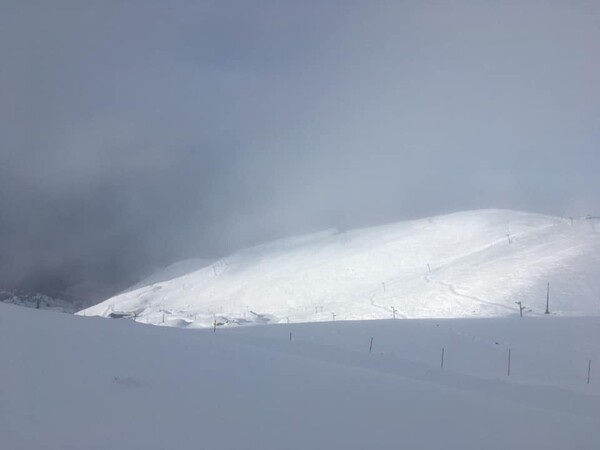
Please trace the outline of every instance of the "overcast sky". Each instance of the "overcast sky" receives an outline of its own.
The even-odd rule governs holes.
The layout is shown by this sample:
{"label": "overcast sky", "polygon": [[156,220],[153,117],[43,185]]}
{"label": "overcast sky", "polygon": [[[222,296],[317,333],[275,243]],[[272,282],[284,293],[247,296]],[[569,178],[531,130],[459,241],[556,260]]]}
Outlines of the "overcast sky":
{"label": "overcast sky", "polygon": [[0,0],[0,283],[62,287],[86,279],[109,286],[125,283],[155,266],[189,256],[216,256],[269,239],[331,227],[356,227],[473,208],[501,207],[560,215],[600,213],[600,1],[285,1],[18,1]]}

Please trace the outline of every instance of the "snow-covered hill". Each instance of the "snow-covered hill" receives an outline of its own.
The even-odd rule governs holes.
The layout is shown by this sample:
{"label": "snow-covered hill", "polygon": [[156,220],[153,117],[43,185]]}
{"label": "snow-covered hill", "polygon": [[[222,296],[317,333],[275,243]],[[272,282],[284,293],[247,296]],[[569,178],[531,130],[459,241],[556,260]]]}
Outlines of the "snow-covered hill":
{"label": "snow-covered hill", "polygon": [[152,285],[171,280],[202,269],[210,265],[215,260],[203,258],[193,258],[180,261],[170,265],[163,269],[159,270],[125,290],[124,293],[134,291],[147,286]]}
{"label": "snow-covered hill", "polygon": [[[522,449],[537,450],[594,449],[600,440],[600,318],[538,317],[468,320],[398,320],[295,324],[211,330],[180,330],[146,326],[133,322],[55,314],[0,303],[0,449],[5,450],[135,450],[180,450],[194,448],[217,450],[282,450],[434,449],[489,450]],[[509,349],[511,353],[511,374],[507,372]],[[441,349],[445,349],[443,370],[441,366]]]}
{"label": "snow-covered hill", "polygon": [[392,318],[488,317],[518,314],[519,308],[515,302],[522,302],[525,315],[542,315],[546,307],[547,284],[550,283],[550,312],[559,315],[600,315],[600,225],[592,218],[569,219],[503,210],[480,210],[404,222],[378,227],[341,232],[333,230],[273,242],[240,251],[203,267],[191,267],[188,273],[170,270],[154,275],[147,285],[140,285],[79,313],[109,317],[131,317],[145,323],[198,327],[226,324]]}
{"label": "snow-covered hill", "polygon": [[0,302],[12,304],[24,307],[39,309],[44,309],[66,313],[74,313],[82,307],[82,304],[77,302],[49,296],[44,294],[27,292],[20,290],[12,290],[8,291],[0,291]]}

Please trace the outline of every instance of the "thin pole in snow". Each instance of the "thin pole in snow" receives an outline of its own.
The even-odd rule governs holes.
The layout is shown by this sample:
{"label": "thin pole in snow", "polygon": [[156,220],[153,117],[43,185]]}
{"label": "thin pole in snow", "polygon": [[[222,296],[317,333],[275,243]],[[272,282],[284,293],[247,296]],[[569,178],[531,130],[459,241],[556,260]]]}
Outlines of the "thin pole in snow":
{"label": "thin pole in snow", "polygon": [[336,314],[333,312],[332,313],[332,320],[335,321]]}
{"label": "thin pole in snow", "polygon": [[588,386],[590,384],[591,368],[591,358],[588,362],[588,367],[587,382]]}
{"label": "thin pole in snow", "polygon": [[289,335],[289,340],[291,343],[292,339],[292,332],[290,332]]}
{"label": "thin pole in snow", "polygon": [[213,325],[213,332],[216,332],[217,322],[215,318]]}
{"label": "thin pole in snow", "polygon": [[550,283],[548,281],[547,286],[547,296],[546,309],[545,314],[549,314],[549,285]]}
{"label": "thin pole in snow", "polygon": [[372,351],[373,341],[373,337],[372,336],[370,342],[369,353],[373,352]]}
{"label": "thin pole in snow", "polygon": [[428,270],[428,272],[431,273],[431,268],[429,263],[427,264]]}
{"label": "thin pole in snow", "polygon": [[508,354],[508,363],[507,372],[507,376],[510,376],[511,368],[511,350],[509,347]]}
{"label": "thin pole in snow", "polygon": [[396,310],[394,306],[392,306],[393,319],[397,318],[396,317]]}
{"label": "thin pole in snow", "polygon": [[442,347],[441,356],[441,363],[440,368],[443,369],[444,365],[444,355],[445,351],[444,347]]}
{"label": "thin pole in snow", "polygon": [[519,305],[519,310],[521,319],[523,316],[523,311],[524,307],[522,305],[522,301],[517,301],[519,302],[514,302]]}

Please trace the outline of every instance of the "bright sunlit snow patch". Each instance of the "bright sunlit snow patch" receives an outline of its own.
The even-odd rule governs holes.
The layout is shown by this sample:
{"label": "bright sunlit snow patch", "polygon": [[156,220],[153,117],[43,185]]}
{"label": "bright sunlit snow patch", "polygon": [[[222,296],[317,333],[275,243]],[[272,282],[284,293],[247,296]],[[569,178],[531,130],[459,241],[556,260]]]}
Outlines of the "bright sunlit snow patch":
{"label": "bright sunlit snow patch", "polygon": [[146,323],[193,327],[229,325],[391,318],[395,314],[397,318],[492,317],[518,314],[517,302],[521,301],[526,315],[545,314],[547,287],[550,282],[550,312],[557,315],[581,315],[600,314],[600,233],[587,218],[573,220],[504,210],[480,210],[345,232],[329,231],[277,241],[243,250],[209,264],[202,262],[199,269],[173,271],[172,267],[127,291],[80,313],[110,317],[128,317]]}

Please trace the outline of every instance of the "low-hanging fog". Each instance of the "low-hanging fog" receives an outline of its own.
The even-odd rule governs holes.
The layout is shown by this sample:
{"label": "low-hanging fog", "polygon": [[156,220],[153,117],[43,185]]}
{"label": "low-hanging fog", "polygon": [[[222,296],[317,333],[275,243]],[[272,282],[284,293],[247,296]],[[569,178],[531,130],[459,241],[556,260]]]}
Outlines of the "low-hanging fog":
{"label": "low-hanging fog", "polygon": [[356,227],[465,209],[492,207],[519,209],[558,215],[582,215],[600,210],[600,3],[592,1],[555,2],[335,1],[212,1],[0,2],[0,288],[21,287],[55,294],[80,284],[77,294],[99,299],[161,265],[191,256],[213,257],[269,239],[331,227]]}

